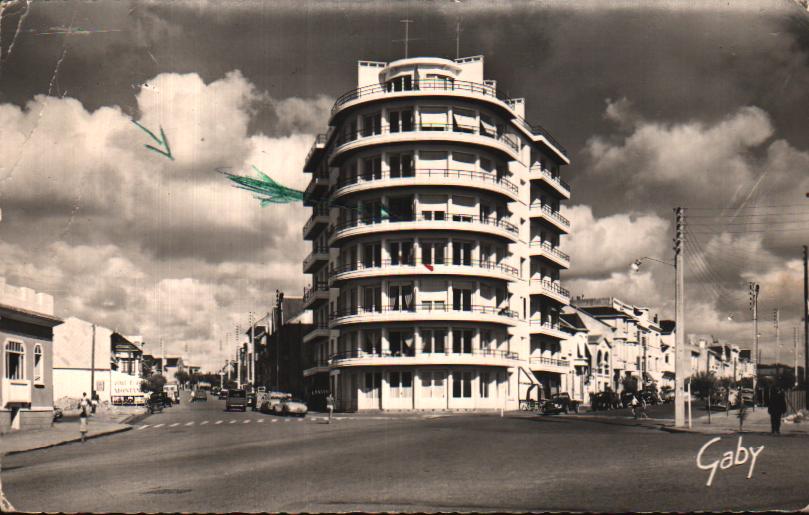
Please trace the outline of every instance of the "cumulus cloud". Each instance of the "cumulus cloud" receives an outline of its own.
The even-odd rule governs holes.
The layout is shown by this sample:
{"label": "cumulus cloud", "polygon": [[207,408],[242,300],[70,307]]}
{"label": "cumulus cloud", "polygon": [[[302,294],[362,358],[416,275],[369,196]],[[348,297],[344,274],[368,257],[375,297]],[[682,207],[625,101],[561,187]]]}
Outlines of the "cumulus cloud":
{"label": "cumulus cloud", "polygon": [[631,262],[638,258],[646,256],[659,258],[666,251],[671,235],[668,222],[654,214],[617,214],[595,219],[591,206],[578,205],[565,209],[565,216],[571,220],[572,233],[562,241],[565,252],[569,253],[573,261],[569,275],[576,276],[594,276],[608,274],[614,271],[627,270]]}
{"label": "cumulus cloud", "polygon": [[144,144],[159,146],[116,105],[89,111],[78,100],[37,95],[23,107],[0,103],[0,198],[3,204],[2,245],[4,258],[0,272],[11,281],[54,294],[59,315],[75,315],[125,332],[142,334],[153,344],[163,338],[170,352],[187,351],[207,366],[222,362],[217,343],[248,310],[265,310],[270,300],[266,292],[279,288],[298,296],[304,280],[299,267],[307,249],[299,234],[308,214],[300,205],[262,208],[250,194],[232,187],[216,170],[224,168],[240,174],[253,173],[252,165],[289,187],[304,189],[308,179],[300,170],[317,128],[324,129],[331,100],[322,96],[311,100],[294,98],[275,101],[278,128],[285,137],[251,133],[249,127],[258,107],[269,98],[236,70],[207,83],[196,74],[160,73],[137,92],[137,121],[159,136],[161,127],[169,143],[174,161],[144,148]]}

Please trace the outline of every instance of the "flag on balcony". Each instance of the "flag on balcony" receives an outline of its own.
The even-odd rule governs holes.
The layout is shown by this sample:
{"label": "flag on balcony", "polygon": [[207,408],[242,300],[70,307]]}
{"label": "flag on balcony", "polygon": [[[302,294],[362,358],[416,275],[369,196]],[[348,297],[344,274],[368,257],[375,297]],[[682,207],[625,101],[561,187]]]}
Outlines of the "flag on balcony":
{"label": "flag on balcony", "polygon": [[431,272],[435,271],[433,265],[425,263],[423,263],[425,267],[426,268]]}

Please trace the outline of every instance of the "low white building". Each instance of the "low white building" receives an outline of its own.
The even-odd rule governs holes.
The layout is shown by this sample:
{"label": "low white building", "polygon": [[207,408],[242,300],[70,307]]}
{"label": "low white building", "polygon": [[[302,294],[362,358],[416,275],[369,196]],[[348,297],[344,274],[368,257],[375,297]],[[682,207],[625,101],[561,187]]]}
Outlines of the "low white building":
{"label": "low white building", "polygon": [[73,400],[80,399],[85,392],[89,398],[95,390],[101,402],[110,402],[112,389],[111,380],[111,339],[113,331],[105,327],[74,317],[70,317],[54,329],[54,397],[57,402],[66,402],[65,397]]}

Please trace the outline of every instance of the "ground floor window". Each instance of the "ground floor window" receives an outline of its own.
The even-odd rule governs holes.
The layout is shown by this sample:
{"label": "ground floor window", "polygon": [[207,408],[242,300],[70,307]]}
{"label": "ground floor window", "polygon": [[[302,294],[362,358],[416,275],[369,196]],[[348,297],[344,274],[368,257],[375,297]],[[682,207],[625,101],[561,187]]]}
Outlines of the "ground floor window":
{"label": "ground floor window", "polygon": [[5,375],[6,379],[17,380],[21,380],[25,378],[24,369],[24,365],[25,351],[22,343],[18,342],[8,342],[5,346]]}
{"label": "ground floor window", "polygon": [[455,372],[453,375],[453,398],[472,398],[472,372]]}
{"label": "ground floor window", "polygon": [[379,398],[381,387],[381,373],[375,373],[369,372],[365,374],[365,378],[364,393],[366,397],[373,398]]}
{"label": "ground floor window", "polygon": [[422,397],[427,398],[441,398],[445,397],[444,383],[445,381],[445,372],[441,371],[428,371],[424,372],[421,372]]}
{"label": "ground floor window", "polygon": [[412,372],[390,372],[389,377],[390,396],[394,398],[412,397]]}

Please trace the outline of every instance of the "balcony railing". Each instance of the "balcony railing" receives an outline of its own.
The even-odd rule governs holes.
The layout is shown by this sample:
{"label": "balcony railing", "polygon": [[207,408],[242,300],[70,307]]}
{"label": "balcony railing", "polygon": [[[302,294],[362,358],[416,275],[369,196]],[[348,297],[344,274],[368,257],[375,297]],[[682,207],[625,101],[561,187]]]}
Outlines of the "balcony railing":
{"label": "balcony railing", "polygon": [[427,357],[436,357],[445,356],[464,357],[468,356],[486,358],[509,359],[514,360],[519,359],[519,355],[515,352],[490,349],[475,349],[468,352],[453,352],[449,349],[445,352],[421,352],[417,355],[413,348],[406,348],[400,351],[385,351],[377,350],[369,352],[357,349],[339,352],[331,355],[330,359],[332,363],[350,359],[369,358],[404,358],[420,356]]}
{"label": "balcony railing", "polygon": [[408,89],[396,91],[391,84],[377,84],[361,87],[350,91],[337,98],[330,113],[334,114],[343,104],[368,96],[387,93],[395,94],[404,91],[456,91],[481,95],[498,99],[506,103],[511,102],[508,97],[499,93],[495,87],[485,84],[458,80],[430,79],[420,79],[413,82]]}
{"label": "balcony railing", "polygon": [[496,174],[482,171],[475,171],[455,169],[417,169],[407,172],[403,172],[397,175],[393,175],[389,172],[382,172],[361,174],[356,176],[342,177],[337,181],[337,188],[355,184],[369,182],[386,179],[402,179],[428,177],[469,179],[475,181],[480,181],[495,184],[503,187],[514,194],[518,193],[518,187],[510,181],[504,178],[498,178]]}
{"label": "balcony railing", "polygon": [[552,358],[544,357],[530,357],[529,363],[533,365],[547,365],[561,367],[569,367],[570,363],[568,360]]}
{"label": "balcony railing", "polygon": [[315,140],[308,153],[304,162],[308,163],[315,151],[319,148],[323,148],[327,142],[328,138],[328,134],[318,134],[315,139]]}
{"label": "balcony railing", "polygon": [[550,245],[548,242],[530,242],[530,248],[539,248],[564,260],[569,261],[571,257],[567,254]]}
{"label": "balcony railing", "polygon": [[322,255],[328,255],[329,251],[329,248],[324,246],[317,246],[305,258],[303,262],[305,268],[307,268]]}
{"label": "balcony railing", "polygon": [[462,260],[458,263],[453,260],[447,260],[441,263],[436,262],[430,263],[422,262],[418,266],[415,258],[405,260],[399,260],[395,262],[389,259],[382,260],[378,262],[370,263],[357,262],[340,265],[333,268],[332,273],[339,274],[357,271],[372,270],[393,267],[411,267],[422,266],[426,270],[430,270],[425,267],[439,266],[476,267],[491,270],[497,270],[516,277],[519,276],[519,269],[505,264],[499,264],[485,260]]}
{"label": "balcony railing", "polygon": [[570,297],[570,292],[564,288],[553,282],[545,280],[535,279],[530,280],[531,285],[538,285],[544,290],[561,295],[565,297]]}
{"label": "balcony railing", "polygon": [[531,166],[529,171],[533,173],[540,173],[552,182],[556,183],[570,194],[571,188],[568,183],[564,181],[559,177],[554,177],[552,173],[545,169],[540,166]]}
{"label": "balcony railing", "polygon": [[533,319],[529,321],[530,327],[539,327],[551,330],[557,331],[561,331],[561,326],[557,323],[553,323],[550,321],[538,319]]}
{"label": "balcony railing", "polygon": [[558,142],[545,128],[538,124],[531,124],[519,116],[515,116],[515,120],[529,132],[532,134],[542,136],[558,149],[561,153],[567,157],[569,155],[567,149]]}
{"label": "balcony railing", "polygon": [[447,132],[478,135],[491,138],[507,145],[515,152],[519,152],[520,148],[519,142],[515,141],[516,137],[496,130],[488,129],[484,126],[477,126],[448,123],[423,123],[419,122],[406,127],[410,130],[404,130],[395,126],[386,125],[379,127],[358,129],[352,132],[347,130],[342,132],[338,135],[336,145],[339,146],[365,138],[382,135],[403,133],[422,132]]}
{"label": "balcony railing", "polygon": [[369,307],[367,308],[359,306],[353,308],[343,309],[339,309],[331,313],[332,320],[347,317],[361,315],[370,315],[386,313],[454,313],[485,314],[496,315],[514,319],[518,318],[517,312],[506,308],[500,308],[492,306],[471,305],[455,307],[453,304],[445,304],[425,303],[417,304],[413,304],[402,306],[389,306]]}
{"label": "balcony railing", "polygon": [[328,205],[320,204],[316,204],[313,208],[312,214],[311,215],[305,224],[303,230],[303,235],[308,235],[317,223],[327,223],[322,220],[318,220],[318,216],[319,217],[329,216],[329,210]]}
{"label": "balcony railing", "polygon": [[316,281],[314,285],[304,288],[303,296],[304,304],[317,293],[320,292],[329,292],[329,286],[327,281]]}
{"label": "balcony railing", "polygon": [[437,219],[433,216],[426,217],[423,215],[399,215],[392,213],[388,216],[361,217],[353,220],[343,221],[334,226],[333,230],[335,233],[347,229],[360,226],[367,226],[388,223],[425,222],[479,223],[493,226],[504,229],[510,233],[517,234],[518,230],[517,226],[505,220],[500,220],[472,215],[448,213],[444,215],[444,219]]}
{"label": "balcony railing", "polygon": [[535,210],[540,210],[544,213],[548,215],[552,218],[556,220],[566,227],[570,227],[570,221],[559,213],[553,210],[549,205],[537,202],[530,204],[530,209]]}

